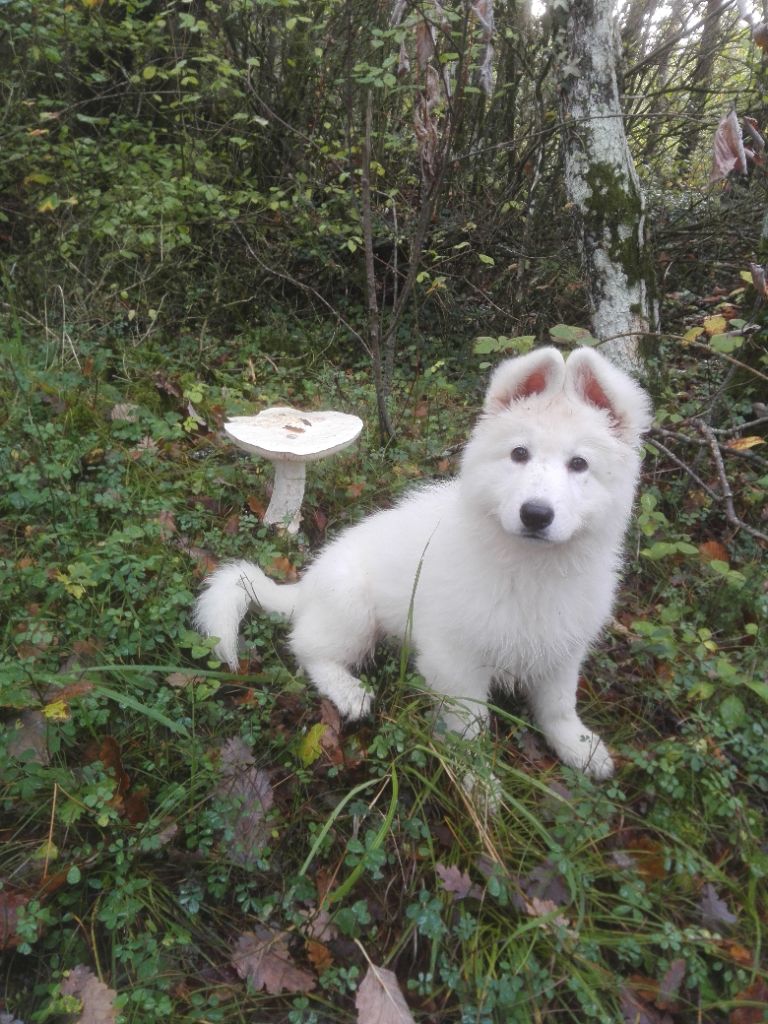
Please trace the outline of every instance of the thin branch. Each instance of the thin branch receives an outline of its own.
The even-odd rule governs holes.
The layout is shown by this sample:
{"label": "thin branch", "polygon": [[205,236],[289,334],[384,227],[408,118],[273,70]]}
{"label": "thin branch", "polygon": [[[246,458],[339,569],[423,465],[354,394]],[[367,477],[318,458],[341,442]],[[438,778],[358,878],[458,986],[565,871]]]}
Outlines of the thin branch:
{"label": "thin branch", "polygon": [[389,381],[383,371],[382,362],[381,331],[381,322],[376,290],[376,277],[374,260],[370,178],[372,119],[372,95],[369,89],[367,98],[364,140],[363,138],[361,189],[362,219],[365,259],[365,270],[369,348],[371,354],[379,427],[383,442],[393,439],[395,432],[388,409]]}
{"label": "thin branch", "polygon": [[701,419],[694,421],[696,427],[708,443],[717,472],[722,490],[722,501],[724,502],[726,518],[736,527],[745,531],[756,538],[768,543],[768,535],[744,523],[736,514],[731,486],[727,476],[723,459],[717,439],[709,425]]}
{"label": "thin branch", "polygon": [[768,375],[765,374],[725,353],[720,352],[701,342],[693,341],[686,343],[690,346],[705,351],[711,355],[714,355],[738,367],[743,370],[756,376],[768,382]]}
{"label": "thin branch", "polygon": [[696,474],[693,469],[658,439],[657,434],[662,432],[655,427],[650,430],[650,443],[684,471],[689,476],[709,495],[711,499],[717,502],[721,501],[722,497]]}

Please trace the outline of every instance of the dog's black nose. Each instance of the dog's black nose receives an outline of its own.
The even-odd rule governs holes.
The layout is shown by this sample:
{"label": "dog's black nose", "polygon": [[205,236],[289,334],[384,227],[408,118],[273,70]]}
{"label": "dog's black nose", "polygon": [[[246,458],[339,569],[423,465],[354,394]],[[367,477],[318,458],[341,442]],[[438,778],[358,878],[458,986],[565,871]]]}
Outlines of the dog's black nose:
{"label": "dog's black nose", "polygon": [[523,524],[526,528],[532,531],[541,531],[547,528],[552,522],[554,518],[554,511],[552,507],[542,502],[534,501],[528,501],[523,504],[520,509],[520,517]]}

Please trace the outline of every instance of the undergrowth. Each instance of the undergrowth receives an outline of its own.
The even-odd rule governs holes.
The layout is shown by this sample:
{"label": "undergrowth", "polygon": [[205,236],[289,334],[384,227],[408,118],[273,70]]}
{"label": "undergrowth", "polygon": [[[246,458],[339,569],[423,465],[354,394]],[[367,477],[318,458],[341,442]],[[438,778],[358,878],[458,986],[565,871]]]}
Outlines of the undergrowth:
{"label": "undergrowth", "polygon": [[[332,356],[280,356],[259,333],[224,345],[147,341],[138,348],[109,337],[53,344],[10,328],[3,346],[0,528],[1,724],[0,932],[3,962],[0,1010],[25,1023],[76,1020],[81,1002],[61,989],[68,972],[84,964],[112,991],[124,1022],[355,1021],[355,992],[370,962],[395,971],[416,1020],[428,1022],[749,1022],[763,1020],[767,781],[764,548],[658,450],[650,448],[617,619],[585,670],[581,699],[584,717],[607,738],[621,763],[616,779],[596,785],[553,760],[516,697],[499,693],[494,735],[471,744],[432,732],[428,701],[399,652],[385,648],[367,672],[379,695],[370,721],[343,729],[286,657],[283,625],[267,617],[253,617],[245,632],[248,659],[237,676],[212,663],[209,643],[192,631],[188,616],[199,582],[218,558],[253,556],[276,577],[290,580],[328,535],[391,498],[415,479],[451,474],[456,450],[478,405],[482,377],[476,366],[439,362],[398,383],[399,439],[385,451],[366,433],[356,450],[310,467],[302,533],[292,540],[261,525],[270,470],[228,446],[218,432],[224,417],[281,402],[342,408],[376,422],[366,371],[338,372]],[[724,380],[722,365],[670,341],[656,360],[658,422],[671,426],[700,413]],[[287,980],[257,989],[238,976],[235,951],[260,929],[282,936]],[[767,471],[758,457],[740,459],[733,478],[739,513],[758,521]],[[717,422],[750,420],[751,377],[730,379]],[[503,795],[498,811],[468,797],[460,782],[469,768],[482,779],[496,775]],[[712,483],[698,455],[694,471]]]}

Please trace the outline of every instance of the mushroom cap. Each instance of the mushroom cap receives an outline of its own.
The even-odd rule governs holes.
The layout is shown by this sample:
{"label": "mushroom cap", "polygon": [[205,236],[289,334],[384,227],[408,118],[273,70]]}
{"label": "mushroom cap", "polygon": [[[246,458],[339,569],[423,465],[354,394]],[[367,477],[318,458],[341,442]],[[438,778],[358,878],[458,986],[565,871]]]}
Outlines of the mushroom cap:
{"label": "mushroom cap", "polygon": [[256,453],[272,461],[283,460],[301,462],[318,460],[345,448],[354,442],[362,431],[363,422],[358,416],[332,411],[315,411],[305,412],[288,407],[274,407],[262,411],[257,416],[237,416],[224,423],[224,430],[241,449]]}

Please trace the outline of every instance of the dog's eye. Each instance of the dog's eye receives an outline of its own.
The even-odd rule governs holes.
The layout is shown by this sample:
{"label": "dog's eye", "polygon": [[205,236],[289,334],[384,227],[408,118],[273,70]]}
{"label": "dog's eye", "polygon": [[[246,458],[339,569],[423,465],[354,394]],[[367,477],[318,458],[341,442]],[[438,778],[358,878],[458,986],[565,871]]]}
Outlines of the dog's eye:
{"label": "dog's eye", "polygon": [[586,471],[588,468],[588,462],[583,457],[575,456],[569,460],[568,466],[571,471],[579,473]]}
{"label": "dog's eye", "polygon": [[525,463],[529,461],[530,455],[529,450],[523,446],[518,446],[513,449],[511,453],[511,460],[517,463]]}

